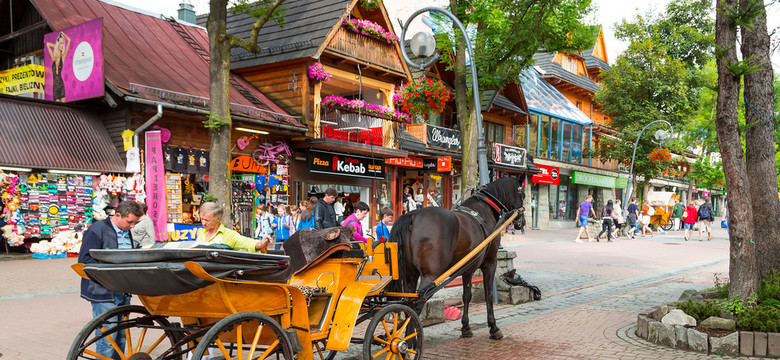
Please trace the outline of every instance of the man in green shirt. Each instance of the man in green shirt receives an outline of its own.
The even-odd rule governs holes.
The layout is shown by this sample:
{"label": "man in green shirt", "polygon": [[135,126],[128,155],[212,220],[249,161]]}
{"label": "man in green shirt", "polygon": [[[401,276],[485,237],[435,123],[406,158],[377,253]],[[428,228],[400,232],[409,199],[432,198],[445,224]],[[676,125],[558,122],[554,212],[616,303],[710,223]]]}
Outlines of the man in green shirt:
{"label": "man in green shirt", "polygon": [[236,250],[240,250],[252,252],[260,251],[265,252],[268,245],[272,243],[272,239],[267,236],[260,240],[255,240],[241,235],[237,232],[231,229],[226,228],[222,223],[222,218],[224,211],[222,206],[214,202],[207,202],[202,204],[199,210],[199,215],[203,228],[198,230],[196,238],[197,242],[205,242],[226,244]]}
{"label": "man in green shirt", "polygon": [[683,205],[680,201],[679,199],[675,199],[675,204],[672,211],[672,217],[674,221],[674,230],[680,230],[681,228],[681,218],[683,214],[684,210],[684,206]]}

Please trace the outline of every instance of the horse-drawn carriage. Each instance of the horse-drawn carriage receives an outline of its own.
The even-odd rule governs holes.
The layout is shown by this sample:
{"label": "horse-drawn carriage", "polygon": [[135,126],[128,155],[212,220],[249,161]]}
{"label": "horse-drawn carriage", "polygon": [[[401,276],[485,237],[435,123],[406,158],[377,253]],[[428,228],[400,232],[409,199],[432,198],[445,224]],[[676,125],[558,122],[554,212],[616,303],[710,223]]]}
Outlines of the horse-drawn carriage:
{"label": "horse-drawn carriage", "polygon": [[651,214],[650,224],[654,225],[657,229],[662,229],[666,231],[671,230],[674,224],[671,217],[674,204],[675,204],[676,194],[673,192],[652,191],[648,193],[647,198],[649,204],[654,210],[653,216]]}
{"label": "horse-drawn carriage", "polygon": [[[423,329],[417,314],[426,300],[455,277],[464,275],[464,299],[472,272],[480,267],[485,275],[491,338],[501,338],[492,313],[492,285],[498,241],[492,241],[515,218],[522,203],[522,195],[490,183],[465,202],[463,211],[453,211],[437,208],[425,208],[400,217],[393,228],[393,242],[383,242],[376,245],[351,243],[351,226],[301,233],[298,245],[289,244],[291,255],[255,254],[215,248],[126,250],[92,250],[91,255],[102,263],[73,265],[77,273],[111,290],[136,294],[143,304],[118,307],[98,316],[86,325],[74,341],[66,359],[111,359],[97,352],[97,342],[106,340],[123,360],[176,359],[333,359],[338,351],[346,350],[351,343],[362,343],[363,359],[422,359]],[[447,227],[460,227],[460,232],[450,239],[442,238],[433,228],[446,225],[428,226],[424,223],[442,216],[440,222],[457,221]],[[430,274],[412,266],[414,257],[438,259],[441,272]],[[432,241],[442,242],[441,254],[421,253],[416,249],[421,241],[430,246]],[[457,241],[470,241],[467,252],[451,251]],[[354,337],[355,326],[369,320],[363,337]],[[466,309],[463,320],[463,336],[470,336]],[[415,292],[416,276],[424,277],[420,288]],[[470,239],[477,229],[480,239]]]}

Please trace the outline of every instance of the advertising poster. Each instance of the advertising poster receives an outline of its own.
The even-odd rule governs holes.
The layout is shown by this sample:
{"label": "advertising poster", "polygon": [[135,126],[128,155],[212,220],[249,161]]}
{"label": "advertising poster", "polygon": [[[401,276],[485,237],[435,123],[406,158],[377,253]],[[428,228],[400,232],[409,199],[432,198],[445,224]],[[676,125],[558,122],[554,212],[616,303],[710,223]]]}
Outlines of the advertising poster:
{"label": "advertising poster", "polygon": [[0,93],[11,95],[19,95],[27,93],[35,93],[44,94],[44,67],[40,65],[31,64],[6,70],[0,71]]}
{"label": "advertising poster", "polygon": [[99,18],[76,26],[44,35],[45,99],[54,101],[67,102],[90,98],[104,96],[104,90],[102,40],[102,19]]}
{"label": "advertising poster", "polygon": [[166,194],[165,173],[162,150],[161,131],[146,131],[145,137],[146,195],[147,193],[146,203],[148,207],[147,215],[151,218],[154,224],[155,236],[155,241],[164,241],[168,239],[167,222]]}

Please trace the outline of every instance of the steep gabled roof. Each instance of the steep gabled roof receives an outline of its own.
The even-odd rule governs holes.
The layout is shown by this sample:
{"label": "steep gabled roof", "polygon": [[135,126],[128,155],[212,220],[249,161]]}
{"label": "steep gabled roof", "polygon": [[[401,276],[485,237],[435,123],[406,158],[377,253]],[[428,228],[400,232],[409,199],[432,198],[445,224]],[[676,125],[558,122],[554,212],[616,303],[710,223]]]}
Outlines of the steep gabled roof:
{"label": "steep gabled roof", "polygon": [[[178,103],[177,100],[158,96],[153,91],[139,92],[138,88],[161,90],[167,94],[179,93],[178,97],[188,95],[209,99],[208,36],[203,28],[179,23],[173,19],[167,20],[95,0],[31,0],[53,30],[62,30],[98,18],[103,18],[103,47],[104,75],[109,86],[123,96]],[[230,102],[245,107],[259,108],[281,114],[288,114],[258,90],[233,74],[230,86]],[[247,116],[275,123],[284,123],[299,127],[305,127],[297,119],[287,116],[282,120],[267,113],[257,112]]]}
{"label": "steep gabled roof", "polygon": [[583,53],[585,61],[586,68],[591,69],[601,69],[605,70],[609,69],[608,57],[607,56],[605,41],[603,33],[603,29],[604,28],[600,27],[594,47]]}
{"label": "steep gabled roof", "polygon": [[552,61],[556,54],[554,53],[536,53],[533,57],[536,61],[535,65],[542,69],[546,73],[541,76],[546,79],[551,78],[569,83],[570,84],[590,92],[594,93],[602,89],[597,84],[589,78],[585,76],[579,76],[565,70],[559,63]]}

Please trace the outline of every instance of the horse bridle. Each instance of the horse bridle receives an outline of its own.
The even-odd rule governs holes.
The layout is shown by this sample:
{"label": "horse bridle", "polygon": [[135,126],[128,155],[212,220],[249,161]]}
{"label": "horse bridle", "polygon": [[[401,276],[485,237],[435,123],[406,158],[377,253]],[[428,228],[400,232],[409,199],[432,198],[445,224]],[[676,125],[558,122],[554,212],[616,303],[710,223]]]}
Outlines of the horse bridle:
{"label": "horse bridle", "polygon": [[[488,204],[491,208],[497,212],[499,222],[503,215],[511,211],[494,195],[486,191],[486,186],[483,185],[474,191],[471,196],[481,200]],[[476,211],[470,208],[461,206],[459,203],[454,207],[453,211],[460,211],[468,214],[475,218],[481,226],[486,238],[492,231],[487,228],[486,222],[482,218]]]}

